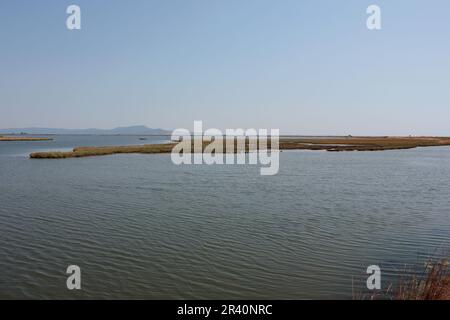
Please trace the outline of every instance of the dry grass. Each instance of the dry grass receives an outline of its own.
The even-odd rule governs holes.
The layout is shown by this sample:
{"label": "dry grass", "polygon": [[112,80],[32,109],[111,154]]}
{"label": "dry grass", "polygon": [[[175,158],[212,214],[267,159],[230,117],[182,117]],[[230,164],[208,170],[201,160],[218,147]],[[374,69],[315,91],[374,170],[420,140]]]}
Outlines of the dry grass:
{"label": "dry grass", "polygon": [[390,284],[386,290],[380,291],[375,291],[365,294],[361,292],[353,293],[353,299],[358,300],[377,300],[381,299],[398,300],[450,300],[450,265],[448,259],[443,259],[439,261],[430,260],[421,268],[407,270],[406,267],[400,274],[396,284]]}
{"label": "dry grass", "polygon": [[73,151],[65,152],[42,152],[32,153],[29,158],[40,159],[57,159],[72,158],[94,156],[110,155],[114,154],[129,153],[158,154],[163,153],[170,153],[172,149],[175,144],[170,143],[170,144],[139,145],[133,146],[122,146],[100,147],[81,147],[73,149]]}
{"label": "dry grass", "polygon": [[6,136],[0,136],[0,141],[48,141],[53,139],[47,138],[27,137]]}
{"label": "dry grass", "polygon": [[299,149],[316,150],[339,151],[381,151],[386,150],[409,149],[418,147],[441,146],[446,146],[450,145],[450,138],[442,137],[343,137],[341,138],[306,139],[285,139],[279,142],[281,149]]}
{"label": "dry grass", "polygon": [[[279,142],[279,150],[315,150],[338,151],[376,151],[402,149],[409,149],[418,147],[441,146],[450,146],[450,138],[432,137],[344,137],[342,138],[326,138],[320,139],[306,138],[282,138]],[[56,159],[80,157],[108,155],[123,153],[142,153],[146,154],[165,153],[170,153],[176,143],[169,143],[165,144],[155,144],[132,146],[91,147],[79,147],[70,152],[44,152],[34,153],[30,155],[31,158],[40,159]],[[244,148],[240,149],[236,143],[233,150],[225,150],[226,143],[224,140],[224,148],[225,152],[249,151],[249,142],[247,138]],[[203,142],[203,148],[207,146],[210,142]],[[270,140],[267,147],[270,149]]]}
{"label": "dry grass", "polygon": [[431,261],[426,263],[424,270],[421,274],[407,273],[401,277],[398,287],[393,293],[395,299],[400,300],[450,300],[450,271],[449,262],[445,259],[438,262]]}

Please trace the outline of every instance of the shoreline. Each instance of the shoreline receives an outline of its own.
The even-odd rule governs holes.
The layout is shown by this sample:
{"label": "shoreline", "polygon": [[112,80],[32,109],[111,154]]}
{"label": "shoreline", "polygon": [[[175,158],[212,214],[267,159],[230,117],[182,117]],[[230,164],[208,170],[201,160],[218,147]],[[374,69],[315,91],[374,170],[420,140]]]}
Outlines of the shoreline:
{"label": "shoreline", "polygon": [[10,136],[1,136],[0,134],[0,142],[2,141],[6,142],[13,141],[50,141],[54,140],[50,138],[32,137],[26,137],[20,136],[22,137]]}
{"label": "shoreline", "polygon": [[[324,138],[320,139],[296,138],[282,138],[279,142],[279,150],[322,150],[332,152],[357,151],[377,151],[394,150],[411,149],[419,147],[450,146],[450,138],[446,137],[345,137],[343,138]],[[72,151],[64,152],[55,151],[51,152],[37,152],[29,154],[31,159],[58,159],[73,158],[119,154],[128,154],[132,153],[145,154],[157,154],[170,153],[177,142],[172,143],[120,146],[94,147],[76,147]],[[245,146],[245,151],[248,152],[248,139]],[[236,147],[230,151],[234,153],[238,152]],[[210,142],[203,142],[204,149]],[[225,142],[224,140],[224,151],[226,154]]]}

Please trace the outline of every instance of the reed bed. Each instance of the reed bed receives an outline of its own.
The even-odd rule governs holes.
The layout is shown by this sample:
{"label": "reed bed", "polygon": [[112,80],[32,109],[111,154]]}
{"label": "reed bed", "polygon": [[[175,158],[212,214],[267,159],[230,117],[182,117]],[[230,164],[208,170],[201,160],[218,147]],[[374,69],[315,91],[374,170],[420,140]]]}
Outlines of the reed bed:
{"label": "reed bed", "polygon": [[[438,137],[338,137],[334,138],[282,138],[279,142],[279,150],[323,150],[332,152],[345,151],[376,151],[391,150],[408,149],[420,147],[443,146],[450,146],[450,138]],[[87,147],[79,147],[67,152],[40,152],[31,154],[29,158],[38,159],[57,159],[108,155],[126,153],[141,153],[145,154],[166,153],[170,153],[176,144],[177,143],[156,144],[152,144],[132,146]],[[245,140],[244,147],[239,148],[235,140],[234,146],[233,150],[226,150],[226,141],[224,138],[223,145],[224,152],[240,152],[249,150],[249,139]],[[260,149],[269,148],[271,147],[270,137],[266,146],[260,146]],[[203,142],[203,149],[211,142]]]}
{"label": "reed bed", "polygon": [[439,260],[430,260],[420,267],[405,269],[399,272],[398,279],[395,283],[391,283],[385,290],[374,291],[369,293],[357,292],[353,292],[353,299],[356,300],[440,300],[450,300],[450,264],[447,258]]}

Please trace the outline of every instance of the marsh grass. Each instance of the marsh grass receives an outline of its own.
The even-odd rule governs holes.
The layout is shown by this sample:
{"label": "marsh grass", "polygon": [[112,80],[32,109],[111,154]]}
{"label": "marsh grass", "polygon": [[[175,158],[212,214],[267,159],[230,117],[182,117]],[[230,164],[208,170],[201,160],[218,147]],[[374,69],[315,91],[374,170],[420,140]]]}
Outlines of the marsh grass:
{"label": "marsh grass", "polygon": [[[338,137],[336,138],[282,138],[279,142],[279,150],[321,150],[337,152],[338,151],[377,151],[388,150],[409,149],[419,147],[442,146],[450,146],[450,138],[436,137]],[[176,144],[174,141],[173,143],[130,146],[90,147],[78,147],[69,152],[40,152],[31,154],[29,158],[40,159],[57,159],[109,155],[113,154],[130,153],[155,154],[156,153],[170,153]],[[223,141],[223,151],[229,153],[244,152],[248,152],[249,148],[249,139],[247,138],[241,146],[237,143],[238,139],[234,139],[234,148],[226,150],[226,140]],[[271,149],[271,142],[269,137],[266,144],[262,143],[258,140],[259,149]],[[203,149],[212,142],[203,142]]]}
{"label": "marsh grass", "polygon": [[100,147],[82,147],[74,148],[73,151],[63,152],[38,152],[30,154],[30,158],[37,159],[56,159],[73,158],[93,156],[99,156],[116,154],[129,153],[157,154],[166,153],[170,153],[174,145],[171,143],[169,144],[138,145],[134,146],[122,146]]}
{"label": "marsh grass", "polygon": [[397,281],[390,284],[386,290],[374,291],[370,293],[356,292],[353,287],[353,300],[378,300],[382,299],[395,300],[450,300],[450,265],[448,259],[442,259],[440,260],[430,260],[420,267],[412,268],[405,268],[399,272]]}
{"label": "marsh grass", "polygon": [[303,139],[286,139],[280,142],[280,147],[282,144],[282,149],[303,149],[312,150],[341,151],[379,151],[388,150],[409,149],[419,147],[442,146],[446,146],[450,145],[450,138],[444,137],[343,137],[339,138]]}
{"label": "marsh grass", "polygon": [[29,137],[25,137],[7,136],[0,136],[0,141],[49,141],[53,139],[47,138]]}
{"label": "marsh grass", "polygon": [[396,289],[393,293],[395,299],[400,300],[450,300],[450,269],[448,259],[444,259],[436,262],[429,261],[425,264],[424,269],[418,274],[414,272],[405,272],[401,275],[399,283]]}

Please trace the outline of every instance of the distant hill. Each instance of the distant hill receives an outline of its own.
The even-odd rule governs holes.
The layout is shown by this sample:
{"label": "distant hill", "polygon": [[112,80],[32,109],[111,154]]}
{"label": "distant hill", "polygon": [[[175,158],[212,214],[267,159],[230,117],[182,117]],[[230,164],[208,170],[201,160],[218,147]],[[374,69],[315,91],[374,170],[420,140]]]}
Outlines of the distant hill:
{"label": "distant hill", "polygon": [[170,135],[171,131],[160,129],[149,128],[143,125],[137,125],[139,126],[119,127],[112,129],[97,129],[93,128],[87,129],[73,129],[51,128],[22,128],[0,129],[0,134],[42,134],[40,135],[49,134],[79,134],[102,135]]}

